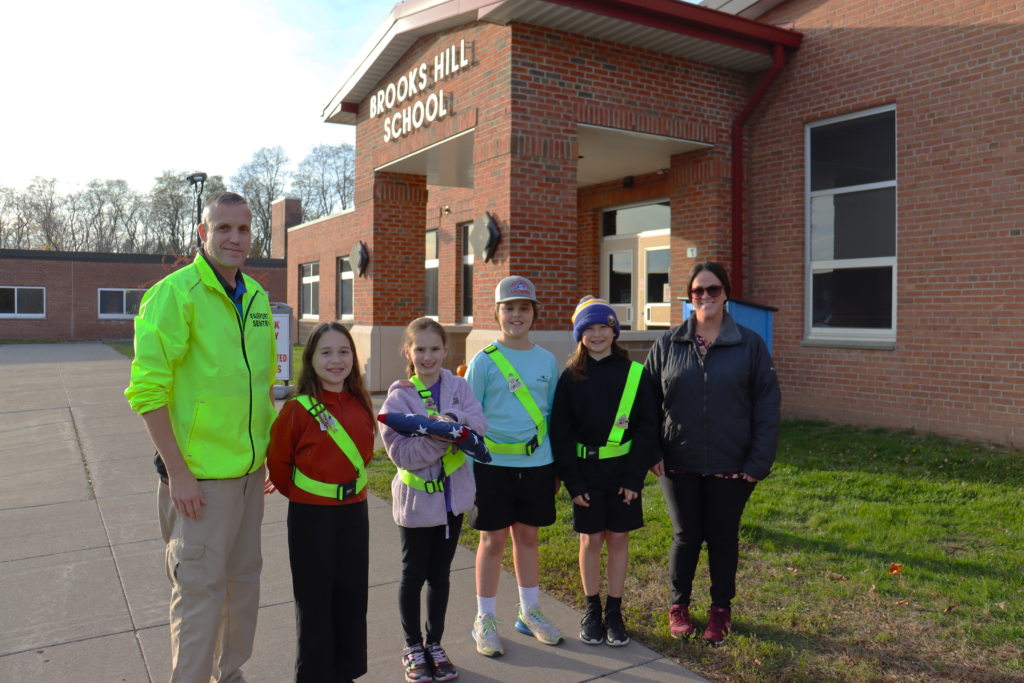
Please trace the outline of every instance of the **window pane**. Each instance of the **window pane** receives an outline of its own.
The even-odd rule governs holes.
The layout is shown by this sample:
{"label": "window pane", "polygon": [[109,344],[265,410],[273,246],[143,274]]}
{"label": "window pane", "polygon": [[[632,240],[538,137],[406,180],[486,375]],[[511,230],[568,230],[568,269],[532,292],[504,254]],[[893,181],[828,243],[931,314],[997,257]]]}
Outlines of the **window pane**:
{"label": "window pane", "polygon": [[145,290],[128,290],[125,292],[126,306],[126,313],[132,315],[138,315],[141,303],[142,300],[145,294]]}
{"label": "window pane", "polygon": [[471,226],[471,224],[468,224],[461,226],[462,234],[462,255],[466,256],[473,252],[471,252],[471,246],[469,242],[469,229]]}
{"label": "window pane", "polygon": [[0,287],[0,314],[13,314],[16,312],[15,305],[15,289],[12,287]]}
{"label": "window pane", "polygon": [[339,272],[344,273],[351,272],[350,259],[345,257],[339,259]]}
{"label": "window pane", "polygon": [[319,305],[319,281],[315,281],[311,283],[311,311],[312,315],[318,315],[319,311],[318,309]]}
{"label": "window pane", "polygon": [[646,289],[647,303],[666,303],[670,302],[664,297],[664,285],[669,283],[670,249],[659,249],[646,251],[646,266],[647,274]]}
{"label": "window pane", "polygon": [[100,299],[99,305],[100,309],[100,314],[124,314],[124,294],[122,290],[112,291],[100,291],[99,295]]}
{"label": "window pane", "polygon": [[468,264],[462,267],[463,278],[462,287],[462,314],[465,318],[473,316],[473,266]]}
{"label": "window pane", "polygon": [[895,112],[887,112],[879,114],[850,120],[811,129],[811,190],[815,191],[863,184],[895,180],[896,176],[895,132]]}
{"label": "window pane", "polygon": [[648,231],[670,229],[670,208],[668,202],[660,204],[648,205],[610,211],[604,211],[602,219],[602,236],[634,234]]}
{"label": "window pane", "polygon": [[312,276],[319,276],[319,262],[311,264],[312,273],[311,271]]}
{"label": "window pane", "polygon": [[340,316],[353,315],[353,289],[354,281],[350,279],[339,280],[339,290]]}
{"label": "window pane", "polygon": [[425,272],[426,285],[425,288],[424,305],[425,311],[424,315],[429,316],[438,316],[438,268],[427,268]]}
{"label": "window pane", "polygon": [[438,258],[437,254],[438,250],[438,230],[428,230],[426,233],[426,239],[425,260],[434,260]]}
{"label": "window pane", "polygon": [[896,256],[896,188],[883,189],[815,197],[811,201],[811,261]]}
{"label": "window pane", "polygon": [[840,269],[829,271],[815,272],[812,279],[813,293],[812,319],[814,327],[892,329],[892,266],[870,268]]}
{"label": "window pane", "polygon": [[609,302],[616,304],[631,304],[632,270],[632,255],[631,252],[610,254],[609,269]]}
{"label": "window pane", "polygon": [[44,311],[44,288],[18,288],[17,293],[17,313],[22,315],[31,314],[43,315]]}
{"label": "window pane", "polygon": [[311,315],[312,286],[312,283],[303,283],[301,286],[301,311],[302,315]]}
{"label": "window pane", "polygon": [[301,277],[303,278],[310,277],[312,273],[312,264],[305,264],[300,266],[301,272]]}

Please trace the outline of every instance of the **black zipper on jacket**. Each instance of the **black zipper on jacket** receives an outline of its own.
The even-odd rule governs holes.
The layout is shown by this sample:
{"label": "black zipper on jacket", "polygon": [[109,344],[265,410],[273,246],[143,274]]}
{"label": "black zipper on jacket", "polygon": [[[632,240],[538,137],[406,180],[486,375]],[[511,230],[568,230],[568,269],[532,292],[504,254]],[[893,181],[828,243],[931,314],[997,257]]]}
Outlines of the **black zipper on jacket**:
{"label": "black zipper on jacket", "polygon": [[[248,316],[252,305],[259,292],[255,292],[245,310],[244,316],[240,316],[238,320],[243,358],[249,375],[249,393],[248,432],[250,441],[252,457],[250,465],[247,471],[251,470],[255,462],[255,449],[254,442],[251,430],[253,402],[252,397],[252,375],[250,366],[247,357],[244,333],[244,321]],[[232,308],[237,312],[238,308],[231,302]]]}

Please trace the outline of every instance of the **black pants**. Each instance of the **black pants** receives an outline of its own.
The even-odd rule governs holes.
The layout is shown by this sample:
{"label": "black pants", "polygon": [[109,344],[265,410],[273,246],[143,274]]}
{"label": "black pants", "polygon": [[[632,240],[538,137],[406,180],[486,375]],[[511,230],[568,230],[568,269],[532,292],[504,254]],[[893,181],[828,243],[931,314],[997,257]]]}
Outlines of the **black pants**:
{"label": "black pants", "polygon": [[[457,546],[464,515],[456,516],[449,512],[446,539],[446,526],[418,528],[399,527],[402,552],[402,570],[399,591],[399,611],[407,646],[422,644],[440,643],[444,630],[450,587],[450,569]],[[421,588],[427,582],[427,639],[423,640],[420,626]]]}
{"label": "black pants", "polygon": [[743,479],[730,479],[692,474],[666,473],[660,481],[673,529],[669,567],[671,586],[671,599],[673,604],[690,605],[692,586],[703,542],[707,542],[712,605],[729,608],[736,593],[736,576],[739,554],[739,529],[743,510],[756,485]]}
{"label": "black pants", "polygon": [[366,501],[344,505],[315,505],[289,502],[287,525],[298,642],[295,669],[295,683],[333,683],[357,678],[367,672],[367,628],[369,540],[368,506]]}

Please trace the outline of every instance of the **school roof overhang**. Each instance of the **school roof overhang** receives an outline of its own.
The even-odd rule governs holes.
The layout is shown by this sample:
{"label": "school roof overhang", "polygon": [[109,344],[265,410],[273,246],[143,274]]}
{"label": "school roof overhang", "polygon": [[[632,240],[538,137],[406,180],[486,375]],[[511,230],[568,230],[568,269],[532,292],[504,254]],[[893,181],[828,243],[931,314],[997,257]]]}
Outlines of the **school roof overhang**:
{"label": "school roof overhang", "polygon": [[790,51],[799,48],[802,37],[799,33],[724,12],[675,0],[489,0],[407,0],[398,4],[365,44],[344,72],[340,85],[321,113],[327,122],[355,125],[359,104],[404,54],[416,39],[426,35],[475,21],[485,21],[502,24],[517,21],[643,48],[745,72],[754,72],[770,68],[775,45]]}

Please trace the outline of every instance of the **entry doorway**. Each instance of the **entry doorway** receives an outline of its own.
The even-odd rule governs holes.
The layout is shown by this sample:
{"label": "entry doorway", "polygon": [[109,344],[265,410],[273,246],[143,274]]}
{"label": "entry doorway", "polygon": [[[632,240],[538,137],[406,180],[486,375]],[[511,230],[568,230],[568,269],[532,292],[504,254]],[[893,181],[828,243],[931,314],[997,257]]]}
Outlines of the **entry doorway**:
{"label": "entry doorway", "polygon": [[667,199],[609,208],[604,210],[601,217],[600,281],[601,295],[615,308],[622,330],[655,330],[668,329],[670,325],[670,209]]}

